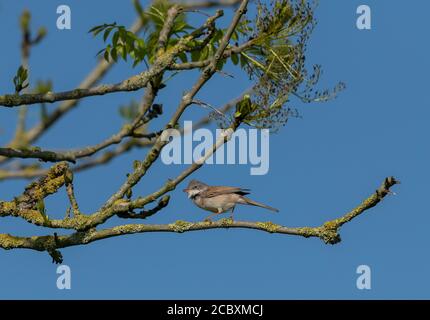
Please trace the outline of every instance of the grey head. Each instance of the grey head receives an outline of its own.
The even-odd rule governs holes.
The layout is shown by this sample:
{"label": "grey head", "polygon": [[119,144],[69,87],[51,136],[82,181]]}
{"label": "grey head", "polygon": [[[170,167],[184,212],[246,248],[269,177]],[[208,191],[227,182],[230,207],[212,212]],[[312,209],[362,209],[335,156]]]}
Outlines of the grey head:
{"label": "grey head", "polygon": [[188,193],[188,198],[190,198],[194,197],[200,193],[208,188],[209,186],[197,180],[191,180],[188,185],[183,191],[187,193]]}

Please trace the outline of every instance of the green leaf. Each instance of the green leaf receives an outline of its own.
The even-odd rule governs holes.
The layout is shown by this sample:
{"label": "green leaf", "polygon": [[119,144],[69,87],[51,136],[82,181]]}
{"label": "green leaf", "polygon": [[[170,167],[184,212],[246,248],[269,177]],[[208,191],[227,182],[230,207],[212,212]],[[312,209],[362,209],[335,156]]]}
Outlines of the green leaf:
{"label": "green leaf", "polygon": [[235,66],[236,65],[239,63],[239,58],[237,54],[232,54],[231,57],[232,62]]}
{"label": "green leaf", "polygon": [[224,35],[224,31],[223,30],[219,30],[219,28],[215,33],[213,37],[213,42],[218,42],[222,39]]}
{"label": "green leaf", "polygon": [[22,80],[21,83],[23,83],[26,79],[27,81],[28,73],[27,69],[26,69],[22,66],[20,66],[18,70],[18,77]]}
{"label": "green leaf", "polygon": [[127,33],[124,27],[122,26],[118,28],[119,38],[124,42],[125,42],[127,37]]}
{"label": "green leaf", "polygon": [[108,28],[113,28],[117,26],[116,22],[113,22],[115,23],[99,25],[92,28],[87,32],[89,33],[93,33],[93,36],[95,36],[99,34],[101,32]]}
{"label": "green leaf", "polygon": [[130,37],[128,37],[127,36],[125,44],[126,52],[126,53],[130,53],[130,52],[134,51],[134,39]]}
{"label": "green leaf", "polygon": [[95,37],[96,36],[105,29],[103,28],[105,27],[98,29],[97,30],[93,32],[93,36]]}
{"label": "green leaf", "polygon": [[111,51],[110,57],[111,55],[111,58],[115,61],[113,62],[117,62],[117,49],[115,46]]}
{"label": "green leaf", "polygon": [[133,63],[132,68],[136,67],[141,61],[140,59],[135,59]]}
{"label": "green leaf", "polygon": [[16,75],[13,79],[13,81],[15,88],[15,92],[18,93],[24,89],[28,87],[29,84],[28,83],[24,84],[25,82],[28,78],[28,71],[22,66],[20,66],[17,71]]}
{"label": "green leaf", "polygon": [[238,35],[236,31],[234,31],[231,37],[232,40],[237,41],[238,41]]}
{"label": "green leaf", "polygon": [[104,49],[99,50],[96,55],[97,57],[99,55],[106,50],[106,48],[102,48]]}
{"label": "green leaf", "polygon": [[176,33],[183,32],[188,25],[185,21],[183,21],[178,23],[174,26],[173,33]]}
{"label": "green leaf", "polygon": [[104,33],[103,38],[104,42],[106,42],[107,38],[108,38],[110,33],[113,29],[113,27],[109,27],[111,28],[107,28]]}
{"label": "green leaf", "polygon": [[96,26],[92,28],[88,31],[88,33],[92,33],[97,30],[102,28],[104,26],[100,25],[98,26]]}
{"label": "green leaf", "polygon": [[112,39],[112,43],[113,47],[116,47],[118,42],[119,36],[119,32],[115,32],[113,35]]}
{"label": "green leaf", "polygon": [[124,46],[120,44],[117,47],[117,52],[118,50],[117,54],[119,54],[125,62],[127,59],[127,53]]}
{"label": "green leaf", "polygon": [[198,61],[199,61],[199,59],[201,55],[201,51],[195,50],[193,51],[191,51],[191,58],[193,62]]}
{"label": "green leaf", "polygon": [[129,31],[127,31],[127,37],[133,40],[133,41],[137,41],[139,39],[133,32]]}
{"label": "green leaf", "polygon": [[[160,20],[160,22],[164,24],[165,20],[165,17],[163,12],[162,12],[154,6],[151,6],[150,12],[148,13],[152,14],[152,15]],[[154,12],[151,12],[152,11]]]}
{"label": "green leaf", "polygon": [[104,55],[104,59],[108,62],[109,62],[109,58],[111,49],[111,47],[112,46],[108,45],[105,50]]}
{"label": "green leaf", "polygon": [[182,63],[186,63],[188,61],[187,56],[184,52],[181,52],[178,56]]}
{"label": "green leaf", "polygon": [[105,61],[109,62],[109,54],[107,50],[106,50],[104,54],[104,57]]}
{"label": "green leaf", "polygon": [[247,65],[247,61],[246,57],[241,54],[240,55],[240,64],[241,68],[243,68]]}
{"label": "green leaf", "polygon": [[206,48],[205,46],[201,52],[200,56],[200,60],[204,60],[207,59],[209,54],[209,49],[207,45]]}
{"label": "green leaf", "polygon": [[145,43],[144,39],[138,38],[136,41],[136,42],[140,48],[144,48],[145,47]]}
{"label": "green leaf", "polygon": [[143,17],[145,12],[144,11],[141,5],[139,0],[133,0],[133,4],[136,11],[138,13],[140,17]]}
{"label": "green leaf", "polygon": [[222,70],[226,62],[226,59],[222,59],[218,61],[217,66],[217,70]]}

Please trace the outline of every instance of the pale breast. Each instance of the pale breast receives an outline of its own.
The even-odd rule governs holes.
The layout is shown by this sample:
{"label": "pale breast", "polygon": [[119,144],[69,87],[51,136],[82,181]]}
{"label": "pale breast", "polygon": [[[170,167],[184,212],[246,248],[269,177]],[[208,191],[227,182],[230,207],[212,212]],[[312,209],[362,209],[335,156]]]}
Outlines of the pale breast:
{"label": "pale breast", "polygon": [[226,195],[221,195],[209,198],[197,197],[194,199],[194,203],[201,208],[212,212],[225,212],[229,210],[235,206],[237,199],[236,199],[238,196],[234,194],[228,194]]}
{"label": "pale breast", "polygon": [[203,197],[196,196],[198,197],[193,198],[193,202],[199,207],[205,210],[210,211],[215,213],[218,212],[218,209],[214,207],[209,207],[206,203],[205,199],[201,198]]}

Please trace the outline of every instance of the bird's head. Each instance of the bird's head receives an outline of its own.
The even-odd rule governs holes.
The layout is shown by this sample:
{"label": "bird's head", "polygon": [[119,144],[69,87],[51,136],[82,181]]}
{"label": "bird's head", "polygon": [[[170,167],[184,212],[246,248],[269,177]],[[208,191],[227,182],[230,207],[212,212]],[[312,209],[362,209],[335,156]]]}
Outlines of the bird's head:
{"label": "bird's head", "polygon": [[183,191],[187,193],[188,194],[188,198],[190,198],[194,197],[206,189],[207,189],[208,185],[196,180],[191,180],[188,185]]}

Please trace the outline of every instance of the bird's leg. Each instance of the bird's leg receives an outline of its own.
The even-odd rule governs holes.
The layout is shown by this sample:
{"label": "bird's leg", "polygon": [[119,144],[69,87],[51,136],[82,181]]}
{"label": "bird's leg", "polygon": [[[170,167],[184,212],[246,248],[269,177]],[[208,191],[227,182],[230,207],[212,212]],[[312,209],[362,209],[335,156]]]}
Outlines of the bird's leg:
{"label": "bird's leg", "polygon": [[207,216],[204,220],[206,222],[212,222],[211,217],[215,216],[216,215],[220,213],[216,212],[214,213],[213,213]]}
{"label": "bird's leg", "polygon": [[221,214],[223,212],[221,208],[219,208],[218,207],[217,212],[211,214],[204,219],[205,222],[212,222],[211,217],[212,217],[216,215]]}
{"label": "bird's leg", "polygon": [[234,205],[231,209],[231,220],[234,221],[233,215],[235,208],[235,207]]}

